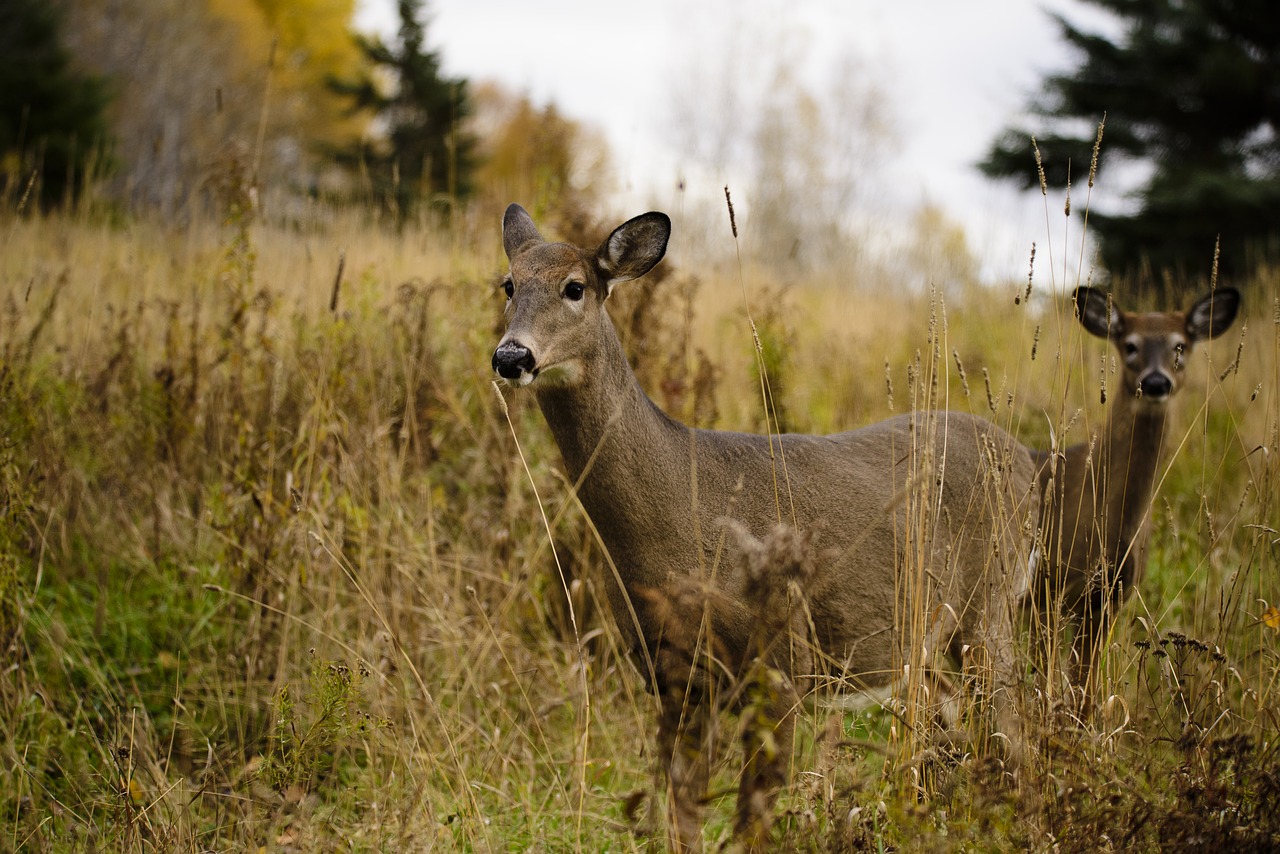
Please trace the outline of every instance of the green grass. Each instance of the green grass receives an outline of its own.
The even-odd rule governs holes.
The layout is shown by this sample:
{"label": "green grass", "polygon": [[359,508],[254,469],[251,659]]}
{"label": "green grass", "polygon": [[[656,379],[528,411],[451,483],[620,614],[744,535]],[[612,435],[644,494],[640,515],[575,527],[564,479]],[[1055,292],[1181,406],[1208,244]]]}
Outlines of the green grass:
{"label": "green grass", "polygon": [[[181,226],[6,215],[0,278],[5,346],[0,378],[0,641],[0,847],[28,850],[663,850],[663,797],[655,756],[656,704],[621,645],[600,592],[607,567],[559,472],[558,454],[529,395],[507,391],[510,425],[498,404],[487,366],[501,327],[498,232],[387,234],[355,219],[289,229],[243,219]],[[1041,748],[1021,789],[1009,790],[981,760],[913,769],[890,712],[803,711],[789,789],[777,804],[773,842],[793,850],[1158,847],[1198,837],[1226,847],[1276,842],[1279,639],[1257,615],[1280,600],[1277,566],[1278,279],[1266,271],[1246,287],[1248,327],[1240,369],[1219,380],[1240,339],[1213,343],[1191,368],[1192,385],[1178,401],[1179,450],[1158,493],[1150,573],[1116,627],[1098,719],[1086,724],[1059,713],[1041,720]],[[1097,385],[1102,343],[1085,339],[1043,283],[1030,303],[1012,300],[1027,284],[897,296],[889,284],[848,293],[804,282],[779,290],[749,267],[742,281],[692,280],[694,262],[676,258],[677,271],[659,283],[619,290],[615,313],[643,384],[666,409],[711,427],[760,430],[764,421],[743,291],[762,332],[771,387],[790,429],[822,432],[862,425],[929,398],[919,367],[938,366],[938,404],[988,415],[1039,446],[1079,409],[1071,437],[1101,422]],[[729,838],[733,798],[712,800],[708,844]],[[347,251],[337,313],[328,312],[339,246]],[[716,791],[735,788],[736,762],[719,765]],[[738,724],[724,719],[720,739],[730,754]],[[552,549],[576,585],[567,601]],[[547,538],[533,486],[554,529]]]}

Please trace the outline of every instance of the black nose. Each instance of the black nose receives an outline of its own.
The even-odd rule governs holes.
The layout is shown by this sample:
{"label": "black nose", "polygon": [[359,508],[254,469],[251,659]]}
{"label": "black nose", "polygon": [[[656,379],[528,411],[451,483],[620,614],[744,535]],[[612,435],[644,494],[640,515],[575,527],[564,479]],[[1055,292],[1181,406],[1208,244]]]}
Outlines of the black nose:
{"label": "black nose", "polygon": [[492,358],[492,368],[502,377],[509,380],[518,379],[524,372],[532,372],[535,366],[533,354],[529,349],[515,342],[503,342],[495,351]]}
{"label": "black nose", "polygon": [[1159,372],[1154,372],[1140,379],[1140,391],[1144,398],[1160,399],[1169,396],[1172,390],[1172,380],[1166,375]]}

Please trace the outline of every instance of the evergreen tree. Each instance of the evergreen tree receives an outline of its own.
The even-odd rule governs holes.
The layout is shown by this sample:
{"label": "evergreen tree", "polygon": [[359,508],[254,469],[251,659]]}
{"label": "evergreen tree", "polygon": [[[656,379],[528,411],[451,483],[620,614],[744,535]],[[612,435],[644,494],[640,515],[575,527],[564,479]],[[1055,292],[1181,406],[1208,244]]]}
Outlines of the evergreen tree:
{"label": "evergreen tree", "polygon": [[1064,39],[1081,55],[1081,64],[1071,73],[1049,77],[1030,110],[1038,119],[1036,130],[1008,129],[997,139],[979,168],[991,176],[1014,178],[1027,187],[1039,186],[1029,139],[1034,131],[1049,182],[1064,186],[1069,168],[1077,186],[1087,176],[1097,121],[1106,116],[1100,164],[1122,160],[1147,164],[1152,174],[1136,195],[1137,211],[1127,215],[1090,213],[1090,225],[1099,238],[1103,264],[1114,273],[1132,273],[1149,268],[1161,274],[1202,275],[1209,273],[1216,239],[1221,238],[1221,271],[1243,274],[1259,261],[1280,258],[1280,11],[1273,0],[1086,0],[1114,14],[1124,24],[1118,39],[1086,32],[1055,15]]}
{"label": "evergreen tree", "polygon": [[390,73],[395,85],[388,94],[373,75],[366,75],[356,82],[333,81],[334,88],[353,98],[353,109],[373,111],[376,125],[386,126],[386,137],[338,153],[338,162],[368,173],[377,200],[388,207],[399,222],[409,215],[418,201],[426,198],[436,208],[446,208],[470,195],[474,160],[474,140],[464,129],[464,120],[471,110],[466,80],[442,77],[438,52],[427,50],[422,0],[398,0],[400,26],[396,44],[390,46],[378,38],[359,38],[360,44],[376,75],[379,69]]}
{"label": "evergreen tree", "polygon": [[107,164],[102,156],[108,139],[104,111],[110,97],[104,80],[76,72],[59,40],[60,23],[54,8],[47,0],[4,0],[0,5],[0,188],[10,193],[21,190],[34,174],[39,176],[40,199],[46,203],[61,201],[83,176],[86,164],[95,158],[100,169]]}

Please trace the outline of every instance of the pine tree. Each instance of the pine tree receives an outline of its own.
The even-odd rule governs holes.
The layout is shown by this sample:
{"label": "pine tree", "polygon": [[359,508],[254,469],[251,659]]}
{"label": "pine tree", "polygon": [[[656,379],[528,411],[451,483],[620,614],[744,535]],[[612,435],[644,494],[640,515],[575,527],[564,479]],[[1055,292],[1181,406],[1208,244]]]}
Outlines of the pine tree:
{"label": "pine tree", "polygon": [[96,162],[98,169],[105,168],[108,162],[103,156],[108,139],[104,112],[110,98],[105,81],[76,71],[59,40],[60,23],[54,7],[46,0],[6,0],[0,4],[0,189],[13,194],[37,175],[40,199],[47,204],[61,201],[77,189],[89,162]]}
{"label": "pine tree", "polygon": [[470,195],[474,158],[474,140],[463,128],[471,107],[466,80],[441,76],[439,53],[427,50],[422,0],[398,0],[400,27],[396,43],[390,46],[378,38],[359,38],[361,47],[374,69],[388,71],[395,81],[392,92],[386,93],[371,74],[355,82],[333,81],[334,88],[352,97],[354,110],[369,110],[387,129],[385,137],[338,153],[338,162],[368,174],[375,197],[401,222],[410,215],[419,201],[425,199],[435,208],[446,209]]}
{"label": "pine tree", "polygon": [[[1099,238],[1103,264],[1114,273],[1134,273],[1148,269],[1163,274],[1203,276],[1210,272],[1216,240],[1221,239],[1221,271],[1242,275],[1259,262],[1280,256],[1280,17],[1273,0],[1086,0],[1116,16],[1123,25],[1118,39],[1088,32],[1054,15],[1064,39],[1081,54],[1081,63],[1073,72],[1049,77],[1030,107],[1039,128],[1005,130],[979,167],[989,175],[1016,179],[1026,187],[1039,186],[1029,138],[1034,132],[1049,182],[1065,186],[1068,168],[1078,186],[1089,169],[1095,126],[1106,114],[1100,166],[1121,160],[1149,166],[1149,180],[1135,193],[1136,211],[1130,214],[1090,213],[1090,227]],[[1163,276],[1144,278],[1147,286],[1162,287]]]}

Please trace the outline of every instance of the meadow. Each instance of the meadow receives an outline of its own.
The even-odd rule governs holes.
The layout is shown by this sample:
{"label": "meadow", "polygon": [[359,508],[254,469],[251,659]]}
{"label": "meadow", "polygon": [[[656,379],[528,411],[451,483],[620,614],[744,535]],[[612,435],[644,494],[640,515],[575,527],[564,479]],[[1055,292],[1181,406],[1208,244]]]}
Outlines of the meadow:
{"label": "meadow", "polygon": [[[653,736],[658,707],[621,643],[602,596],[608,565],[575,503],[544,422],[528,392],[495,387],[489,357],[502,332],[504,258],[497,220],[389,230],[355,213],[263,217],[233,193],[218,216],[170,223],[78,213],[0,211],[0,848],[36,851],[665,850],[665,798]],[[1251,849],[1280,846],[1280,271],[1264,269],[1243,283],[1244,315],[1225,336],[1193,353],[1158,486],[1149,573],[1110,637],[1097,709],[1083,717],[1051,687],[1029,692],[1023,709],[1036,748],[1014,789],[982,757],[922,765],[919,734],[886,709],[803,708],[789,786],[776,807],[772,840],[780,851]],[[642,384],[662,409],[698,426],[763,431],[769,414],[787,431],[847,430],[918,406],[957,409],[990,417],[1034,447],[1082,439],[1101,424],[1117,372],[1112,349],[1080,330],[1063,295],[1072,287],[1043,247],[1032,271],[1011,271],[1006,284],[855,279],[816,270],[784,277],[749,262],[709,265],[678,254],[648,278],[619,287],[612,313]],[[729,838],[734,761],[719,772],[705,838],[713,849]],[[772,412],[761,402],[759,368],[772,388]],[[727,754],[737,723],[723,720]]]}

